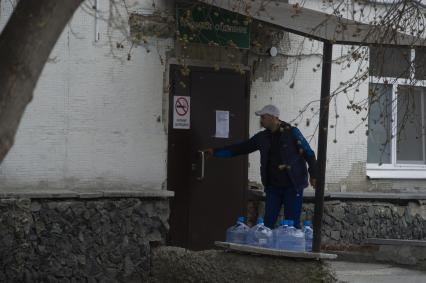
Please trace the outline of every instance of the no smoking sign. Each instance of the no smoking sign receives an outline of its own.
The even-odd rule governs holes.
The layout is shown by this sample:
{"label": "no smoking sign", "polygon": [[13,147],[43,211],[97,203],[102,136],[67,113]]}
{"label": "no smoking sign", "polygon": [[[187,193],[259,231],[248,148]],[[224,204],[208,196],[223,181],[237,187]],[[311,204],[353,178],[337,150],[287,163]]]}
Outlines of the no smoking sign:
{"label": "no smoking sign", "polygon": [[173,128],[176,129],[190,129],[190,97],[188,96],[174,96],[174,100],[173,107],[174,107],[173,114]]}
{"label": "no smoking sign", "polygon": [[188,113],[189,109],[189,103],[187,99],[189,99],[189,97],[180,97],[176,100],[175,104],[175,108],[176,112],[179,116],[184,116]]}

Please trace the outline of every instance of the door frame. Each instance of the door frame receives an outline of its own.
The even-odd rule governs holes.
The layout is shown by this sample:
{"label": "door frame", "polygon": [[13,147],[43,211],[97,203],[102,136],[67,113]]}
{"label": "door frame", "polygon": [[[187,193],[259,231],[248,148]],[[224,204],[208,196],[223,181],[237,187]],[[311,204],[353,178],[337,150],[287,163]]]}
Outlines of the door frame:
{"label": "door frame", "polygon": [[[169,183],[171,166],[169,162],[170,158],[170,147],[172,140],[171,132],[173,124],[173,109],[170,109],[170,100],[173,94],[173,89],[170,83],[173,81],[172,74],[173,66],[182,66],[176,58],[169,58],[166,70],[166,85],[167,87],[164,92],[163,102],[165,106],[164,113],[167,114],[164,120],[167,136],[167,154],[166,177],[167,175],[166,186],[167,190],[172,190]],[[240,65],[240,68],[245,71],[245,76],[246,80],[245,85],[245,94],[247,98],[243,108],[246,113],[246,121],[243,126],[244,126],[245,137],[249,139],[250,113],[250,102],[251,78],[250,67],[246,65]],[[198,69],[201,68],[210,71],[214,70],[213,63],[200,60],[186,60],[187,65],[190,69],[194,67]],[[244,192],[242,197],[244,212],[247,213],[248,181],[248,171],[249,163],[248,157],[244,163],[245,171],[243,184],[247,188],[242,192]],[[176,244],[173,239],[169,238],[171,233],[174,228],[170,222],[173,214],[173,207],[170,203],[170,215],[169,220],[170,226],[167,238],[168,244]],[[215,64],[220,68],[218,72],[222,69],[228,71],[233,71],[233,64],[220,63],[222,64]],[[185,223],[186,234],[189,235],[189,209],[190,205],[188,199],[188,207],[187,207]],[[188,235],[186,238],[183,242],[182,247],[187,248],[189,244],[188,240]],[[170,200],[173,202],[174,199]]]}

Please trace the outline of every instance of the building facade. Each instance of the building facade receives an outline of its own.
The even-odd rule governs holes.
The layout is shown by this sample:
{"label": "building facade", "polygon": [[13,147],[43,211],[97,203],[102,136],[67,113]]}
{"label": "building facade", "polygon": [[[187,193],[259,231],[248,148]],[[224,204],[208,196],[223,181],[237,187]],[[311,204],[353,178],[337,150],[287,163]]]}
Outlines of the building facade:
{"label": "building facade", "polygon": [[[249,26],[248,38],[250,45],[244,48],[224,47],[208,41],[203,43],[185,42],[182,34],[176,37],[177,22],[184,14],[177,13],[175,1],[130,0],[126,2],[101,0],[83,4],[63,31],[37,84],[33,100],[28,106],[18,131],[15,144],[0,167],[0,182],[4,191],[35,193],[42,191],[76,193],[112,191],[130,193],[126,196],[134,199],[139,191],[150,191],[147,198],[155,197],[151,191],[157,191],[160,198],[172,196],[160,194],[167,190],[174,191],[176,201],[172,201],[171,229],[199,229],[199,213],[211,196],[213,208],[226,199],[232,203],[234,197],[242,204],[248,197],[239,198],[237,192],[247,189],[248,183],[260,183],[258,152],[229,166],[218,161],[201,161],[192,155],[202,148],[224,145],[246,138],[260,130],[255,111],[267,104],[274,104],[281,109],[281,119],[297,125],[313,147],[317,149],[318,117],[321,80],[322,44],[287,32],[267,23],[256,21],[238,26],[243,30]],[[330,243],[357,244],[370,237],[425,238],[426,216],[423,195],[426,191],[426,174],[424,120],[426,110],[421,69],[406,73],[395,68],[407,61],[420,62],[424,56],[421,50],[405,50],[396,55],[391,48],[384,53],[386,64],[371,60],[350,63],[346,58],[356,48],[360,54],[376,54],[367,47],[334,45],[331,84],[332,93],[340,93],[331,100],[329,126],[326,183],[326,193],[354,193],[343,199],[337,194],[326,213],[326,238]],[[390,136],[398,136],[393,118],[402,115],[391,103],[385,120],[380,103],[392,100],[403,106],[408,101],[396,99],[397,89],[403,92],[407,79],[416,77],[413,112],[420,116],[420,134],[412,134],[418,128],[410,126],[401,136],[409,137],[402,142],[392,139],[386,143]],[[185,112],[190,109],[189,123],[183,129],[175,126],[175,115],[178,111],[176,97],[191,97],[191,104],[178,104]],[[0,31],[13,11],[14,1],[1,1]],[[246,212],[242,205],[233,210],[223,209],[222,213],[230,217],[217,225],[225,227],[233,222],[234,214]],[[328,13],[333,10],[322,1],[305,1],[304,7]],[[184,246],[203,237],[193,233],[194,239],[177,233],[177,243]],[[372,89],[385,94],[383,100],[369,106]],[[368,76],[346,91],[342,90],[360,74]],[[179,217],[172,218],[174,211],[195,217],[180,222]],[[196,182],[205,175],[214,180],[205,187]],[[201,139],[192,129],[206,129]],[[407,201],[396,205],[391,199],[399,200],[398,194]],[[220,116],[227,121],[221,129],[218,125]],[[362,193],[362,204],[352,199]],[[231,183],[232,176],[238,176],[240,182]],[[225,167],[231,178],[220,174]],[[203,243],[197,241],[193,248],[203,247]],[[306,215],[311,216],[313,210],[308,206]],[[405,234],[404,227],[415,227]],[[231,103],[231,96],[241,99]],[[199,119],[206,119],[206,123],[198,124]],[[210,101],[207,109],[202,101]],[[390,195],[378,197],[378,192]],[[365,106],[354,109],[353,104]],[[235,195],[227,196],[232,189]],[[179,156],[186,149],[188,154]]]}

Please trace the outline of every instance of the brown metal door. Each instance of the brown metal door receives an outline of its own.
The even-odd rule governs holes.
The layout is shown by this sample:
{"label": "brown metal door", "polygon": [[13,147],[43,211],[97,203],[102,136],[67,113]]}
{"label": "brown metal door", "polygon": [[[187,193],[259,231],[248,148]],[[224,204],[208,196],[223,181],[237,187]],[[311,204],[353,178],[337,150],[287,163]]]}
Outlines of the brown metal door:
{"label": "brown metal door", "polygon": [[[176,245],[196,250],[212,248],[215,240],[224,240],[226,228],[232,225],[239,215],[245,215],[246,208],[247,166],[247,156],[243,156],[229,159],[209,158],[204,165],[204,172],[202,172],[202,157],[198,150],[213,147],[218,147],[244,140],[248,137],[248,74],[239,74],[232,70],[224,70],[216,71],[212,69],[193,67],[188,75],[183,77],[180,66],[172,66],[170,76],[171,82],[168,164],[168,189],[176,192],[171,204],[170,233],[170,243]],[[190,96],[190,129],[173,129],[174,95],[183,96]],[[229,138],[215,138],[216,128],[216,110],[229,111]]]}

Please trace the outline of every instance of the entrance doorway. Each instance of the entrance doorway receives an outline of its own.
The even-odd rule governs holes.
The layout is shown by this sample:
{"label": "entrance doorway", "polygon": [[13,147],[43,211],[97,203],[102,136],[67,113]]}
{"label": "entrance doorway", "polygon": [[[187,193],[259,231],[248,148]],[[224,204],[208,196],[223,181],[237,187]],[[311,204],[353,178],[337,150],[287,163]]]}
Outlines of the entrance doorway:
{"label": "entrance doorway", "polygon": [[[170,230],[169,244],[196,250],[212,248],[215,240],[224,240],[226,228],[232,225],[240,215],[245,215],[246,211],[247,173],[248,162],[247,155],[228,159],[216,158],[205,159],[199,151],[211,147],[220,147],[244,140],[248,138],[249,89],[249,76],[248,72],[241,74],[231,70],[222,69],[216,72],[213,68],[191,67],[189,74],[182,72],[182,66],[170,65],[170,78],[171,88],[169,100],[170,106],[168,144],[168,190],[175,191],[175,196],[171,202]],[[176,106],[174,96],[186,96],[190,102],[190,129],[173,129],[173,114]],[[217,125],[216,117],[218,111],[229,111],[229,135],[221,135],[217,137],[216,129]]]}

